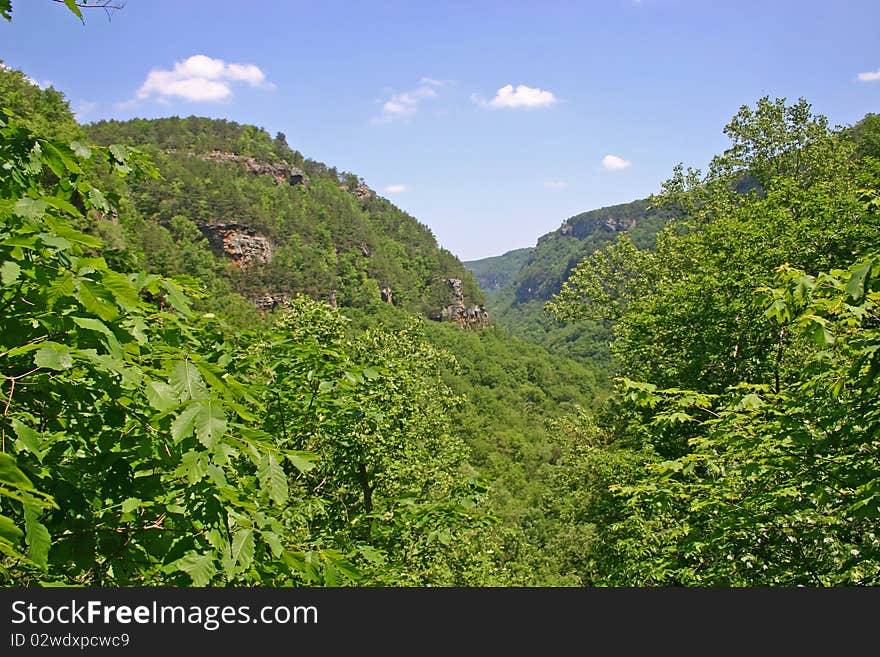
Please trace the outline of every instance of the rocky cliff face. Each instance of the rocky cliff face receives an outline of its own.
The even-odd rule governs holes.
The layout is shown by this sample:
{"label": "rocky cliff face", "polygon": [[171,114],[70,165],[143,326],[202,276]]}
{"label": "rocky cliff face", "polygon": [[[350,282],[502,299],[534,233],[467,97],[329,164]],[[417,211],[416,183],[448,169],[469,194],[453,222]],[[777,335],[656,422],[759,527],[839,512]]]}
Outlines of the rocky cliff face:
{"label": "rocky cliff face", "polygon": [[618,232],[632,230],[647,214],[647,204],[643,202],[635,202],[588,212],[568,219],[555,231],[539,238],[538,244],[559,237],[571,237],[582,240],[586,238],[605,231]]}
{"label": "rocky cliff face", "polygon": [[258,297],[248,297],[248,299],[262,311],[270,311],[282,306],[290,299],[290,296],[286,294],[266,294]]}
{"label": "rocky cliff face", "polygon": [[241,223],[230,222],[199,226],[215,253],[228,259],[231,263],[240,267],[246,267],[256,262],[268,262],[273,256],[273,246],[269,239],[260,235],[251,227]]}
{"label": "rocky cliff face", "polygon": [[453,278],[446,278],[445,283],[451,287],[451,303],[445,307],[441,309],[437,318],[441,321],[448,321],[456,323],[463,328],[476,329],[487,327],[490,322],[489,314],[483,306],[475,304],[471,305],[465,305],[461,279]]}
{"label": "rocky cliff face", "polygon": [[300,184],[307,185],[309,181],[302,170],[284,163],[272,163],[260,161],[252,157],[240,156],[233,153],[214,151],[208,154],[200,155],[201,159],[213,161],[229,161],[241,164],[250,172],[260,175],[269,175],[273,177],[277,184],[288,184],[292,186]]}

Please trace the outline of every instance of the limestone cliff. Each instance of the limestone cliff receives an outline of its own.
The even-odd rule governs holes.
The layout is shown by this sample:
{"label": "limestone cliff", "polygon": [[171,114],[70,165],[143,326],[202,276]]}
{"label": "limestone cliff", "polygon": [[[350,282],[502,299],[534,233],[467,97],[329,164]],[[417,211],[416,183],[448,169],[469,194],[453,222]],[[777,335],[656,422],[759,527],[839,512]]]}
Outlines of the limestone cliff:
{"label": "limestone cliff", "polygon": [[198,156],[202,159],[212,161],[229,161],[241,164],[250,172],[260,175],[269,175],[273,177],[277,184],[288,184],[292,186],[300,184],[307,185],[308,180],[303,170],[289,165],[283,162],[279,163],[264,162],[252,157],[242,156],[232,153],[214,150],[210,153]]}
{"label": "limestone cliff", "polygon": [[251,227],[241,223],[230,222],[199,226],[215,253],[229,260],[233,264],[240,267],[246,267],[256,262],[268,262],[273,256],[273,246],[269,239],[260,235]]}
{"label": "limestone cliff", "polygon": [[490,323],[489,314],[482,305],[465,303],[462,287],[462,280],[457,278],[448,278],[444,281],[451,289],[451,303],[440,310],[434,319],[453,322],[464,328],[475,329],[487,327]]}

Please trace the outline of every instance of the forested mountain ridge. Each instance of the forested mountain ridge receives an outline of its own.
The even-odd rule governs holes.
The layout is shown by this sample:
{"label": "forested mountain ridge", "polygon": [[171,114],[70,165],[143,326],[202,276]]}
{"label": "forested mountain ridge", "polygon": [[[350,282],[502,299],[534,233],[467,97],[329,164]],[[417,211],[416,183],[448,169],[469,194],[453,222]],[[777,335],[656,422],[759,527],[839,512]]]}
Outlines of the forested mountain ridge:
{"label": "forested mountain ridge", "polygon": [[[613,240],[617,232],[628,231],[639,245],[647,247],[670,213],[653,209],[645,199],[584,212],[566,219],[559,228],[538,238],[536,246],[519,249],[498,256],[463,263],[475,275],[491,299],[509,297],[514,305],[536,300],[547,300],[558,291],[570,273],[581,260],[605,243]],[[505,288],[510,288],[509,294],[499,293]]]}
{"label": "forested mountain ridge", "polygon": [[490,299],[494,293],[508,285],[513,278],[530,258],[534,250],[532,246],[509,251],[501,255],[473,261],[464,261],[464,266],[472,272],[481,288]]}
{"label": "forested mountain ridge", "polygon": [[[880,169],[877,115],[870,115],[851,128],[833,128],[804,101],[760,98],[755,106],[742,106],[725,128],[732,146],[712,160],[706,173],[676,168],[658,200],[684,211],[658,234],[655,249],[638,249],[626,235],[581,262],[548,307],[558,319],[607,321],[613,325],[612,355],[617,388],[610,405],[572,430],[579,438],[582,475],[605,481],[587,495],[584,487],[577,491],[594,545],[579,557],[584,579],[603,584],[752,586],[757,585],[876,585],[880,580],[880,541],[878,537],[878,424],[880,261]],[[745,175],[757,183],[744,192],[739,185]]]}
{"label": "forested mountain ridge", "polygon": [[[84,126],[87,138],[97,144],[122,144],[149,153],[160,174],[160,179],[144,179],[121,191],[121,202],[112,222],[122,227],[125,239],[145,254],[147,266],[163,273],[189,275],[225,288],[222,293],[234,291],[267,310],[300,293],[344,307],[367,306],[384,301],[439,320],[442,315],[470,326],[466,312],[485,303],[478,286],[454,255],[438,246],[431,230],[368,188],[361,178],[306,158],[289,147],[283,134],[271,138],[264,130],[223,120],[174,117],[154,120],[108,121]],[[115,238],[113,226],[106,225],[106,237]]]}
{"label": "forested mountain ridge", "polygon": [[[10,106],[0,117],[0,145],[6,164],[0,177],[0,263],[2,267],[2,434],[12,456],[0,458],[0,581],[130,584],[508,584],[515,581],[560,581],[529,546],[526,509],[543,499],[546,467],[556,458],[548,421],[590,404],[603,386],[602,374],[513,339],[499,330],[460,331],[460,324],[419,319],[419,312],[461,308],[473,282],[453,257],[438,253],[429,231],[365,189],[362,181],[301,158],[256,128],[197,118],[77,125],[62,94],[31,84],[22,73],[4,69],[0,75]],[[369,269],[352,279],[367,286],[367,297],[350,296],[358,287],[320,267],[347,246],[353,257],[370,264],[376,252],[413,253],[417,261],[400,267],[401,285],[383,300]],[[314,259],[276,272],[309,291],[318,301],[295,295],[261,311],[250,301],[275,281],[261,258],[285,248],[294,257]],[[415,283],[412,267],[434,272],[448,264],[434,302]],[[276,223],[304,218],[300,243],[280,247]]]}
{"label": "forested mountain ridge", "polygon": [[[358,289],[356,284],[295,296],[262,313],[236,289],[271,284],[270,278],[234,278],[272,262],[278,248],[274,221],[293,221],[326,198],[338,203],[320,225],[331,225],[364,199],[364,190],[296,160],[225,143],[105,144],[71,120],[55,126],[46,117],[67,105],[55,91],[27,89],[10,95],[21,107],[0,112],[0,583],[11,586],[498,586],[875,586],[880,583],[880,181],[880,120],[873,114],[848,129],[833,128],[804,101],[765,98],[741,107],[724,129],[731,145],[702,172],[676,168],[650,205],[670,215],[649,244],[636,244],[630,230],[616,231],[577,265],[548,303],[533,298],[519,307],[544,307],[602,368],[593,368],[513,339],[500,327],[468,332],[387,301],[333,307],[329,291]],[[311,285],[339,247],[331,229],[306,235],[289,253],[309,260],[279,273]],[[254,212],[247,223],[226,216],[226,211]],[[232,126],[235,142],[249,134]]]}
{"label": "forested mountain ridge", "polygon": [[575,358],[600,369],[607,369],[609,360],[608,344],[610,340],[609,328],[599,323],[589,325],[582,323],[576,327],[551,319],[544,311],[544,305],[561,287],[578,263],[625,231],[641,246],[649,247],[659,230],[674,212],[667,208],[654,208],[648,198],[584,212],[566,219],[559,228],[538,238],[535,246],[519,249],[498,256],[463,263],[475,276],[486,294],[488,309],[495,323],[519,338],[544,346],[552,352]]}

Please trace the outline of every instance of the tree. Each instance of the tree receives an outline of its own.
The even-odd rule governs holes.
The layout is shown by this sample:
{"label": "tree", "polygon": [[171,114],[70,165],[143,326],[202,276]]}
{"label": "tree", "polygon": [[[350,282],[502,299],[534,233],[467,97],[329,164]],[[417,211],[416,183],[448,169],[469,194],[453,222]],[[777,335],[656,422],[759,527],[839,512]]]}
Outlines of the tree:
{"label": "tree", "polygon": [[726,129],[734,145],[712,162],[707,175],[678,168],[658,201],[674,205],[682,216],[660,233],[655,251],[636,250],[624,239],[580,265],[549,307],[559,318],[601,316],[616,320],[613,349],[619,386],[589,435],[606,443],[607,449],[586,452],[576,468],[604,471],[614,459],[643,464],[634,469],[618,468],[610,486],[589,489],[601,505],[595,507],[593,548],[580,560],[588,582],[621,585],[807,585],[874,584],[879,573],[874,528],[878,517],[875,424],[876,417],[876,246],[880,229],[876,190],[880,179],[871,157],[857,152],[849,131],[831,131],[822,117],[812,117],[804,100],[792,106],[762,98],[754,110],[743,107]]}

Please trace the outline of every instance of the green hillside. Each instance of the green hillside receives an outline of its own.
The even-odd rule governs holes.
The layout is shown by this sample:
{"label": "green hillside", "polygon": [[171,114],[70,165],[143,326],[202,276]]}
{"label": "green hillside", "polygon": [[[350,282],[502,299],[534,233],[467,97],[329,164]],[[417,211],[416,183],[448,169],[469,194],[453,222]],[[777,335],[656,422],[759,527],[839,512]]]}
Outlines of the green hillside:
{"label": "green hillside", "polygon": [[569,218],[557,230],[539,237],[535,246],[512,251],[499,256],[464,263],[485,290],[490,315],[495,323],[521,339],[544,346],[553,353],[566,355],[603,370],[608,370],[610,354],[608,350],[611,338],[608,323],[598,322],[567,325],[552,318],[544,311],[544,306],[551,296],[559,291],[573,269],[586,257],[626,232],[641,247],[650,247],[657,233],[673,213],[669,209],[655,207],[646,199],[585,212]]}
{"label": "green hillside", "polygon": [[440,248],[429,228],[370,190],[361,178],[304,157],[289,147],[282,133],[273,138],[263,130],[222,120],[175,117],[166,119],[99,122],[85,127],[86,138],[100,145],[119,144],[140,149],[150,156],[160,175],[158,179],[143,179],[119,189],[119,210],[101,229],[110,241],[142,252],[146,268],[169,275],[190,275],[207,284],[209,300],[227,296],[233,292],[267,310],[300,293],[344,307],[360,307],[385,302],[438,319],[443,308],[453,303],[454,290],[448,279],[461,280],[462,306],[482,305],[485,299],[472,278],[453,254]]}
{"label": "green hillside", "polygon": [[[450,253],[440,250],[427,228],[366,188],[362,180],[306,159],[256,127],[193,117],[77,125],[62,94],[33,86],[21,73],[3,69],[0,82],[9,92],[1,145],[14,174],[3,178],[3,334],[9,375],[28,379],[5,399],[4,435],[16,436],[14,461],[18,501],[0,507],[5,554],[1,576],[18,582],[58,581],[105,584],[266,583],[469,584],[562,581],[530,546],[529,528],[546,492],[546,468],[557,458],[549,423],[592,403],[606,385],[602,374],[478,322],[458,321],[448,313],[483,300],[473,279]],[[111,529],[88,542],[74,540],[71,526],[124,527],[130,540],[120,548]],[[54,141],[29,132],[47,129],[49,116],[64,128]],[[186,539],[169,544],[164,531],[172,528]],[[495,556],[482,554],[476,546],[497,545]],[[230,562],[232,544],[245,552]],[[121,431],[135,442],[117,443]]]}
{"label": "green hillside", "polygon": [[702,172],[676,167],[655,197],[574,216],[532,248],[473,265],[490,288],[499,326],[486,319],[476,278],[422,224],[372,192],[362,179],[310,160],[258,127],[195,117],[77,125],[63,95],[3,66],[0,70],[0,523],[0,585],[8,587],[337,587],[607,586],[612,587],[875,587],[880,581],[880,119],[871,113],[851,127],[833,127],[806,102],[764,97],[739,109],[723,129],[730,143]]}
{"label": "green hillside", "polygon": [[531,246],[507,252],[501,255],[473,261],[464,261],[464,265],[475,277],[480,287],[490,300],[499,291],[508,286],[530,258],[534,250]]}

